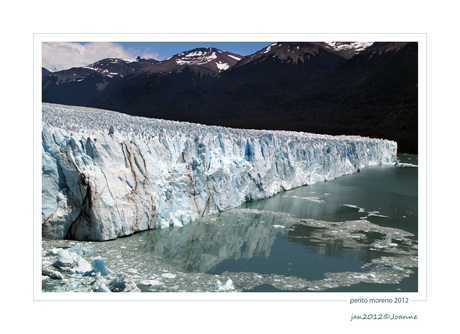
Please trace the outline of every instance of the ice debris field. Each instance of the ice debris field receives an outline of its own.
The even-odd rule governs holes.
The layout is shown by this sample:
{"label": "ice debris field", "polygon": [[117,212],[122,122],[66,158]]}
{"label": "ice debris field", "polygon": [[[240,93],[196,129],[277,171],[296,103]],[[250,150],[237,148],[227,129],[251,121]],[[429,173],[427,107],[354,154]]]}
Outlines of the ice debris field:
{"label": "ice debris field", "polygon": [[[299,218],[287,213],[279,213],[263,210],[237,208],[215,215],[209,215],[196,222],[199,228],[189,229],[193,225],[162,230],[166,233],[156,235],[140,233],[108,242],[85,242],[70,240],[47,240],[42,251],[42,282],[44,291],[61,292],[234,292],[248,291],[262,285],[268,285],[281,291],[326,291],[361,284],[398,284],[413,274],[418,265],[418,244],[411,233],[397,228],[381,226],[372,223],[367,219],[373,212],[367,212],[365,217],[355,220],[339,222]],[[321,238],[321,247],[328,243],[341,243],[358,252],[366,250],[374,255],[359,268],[336,272],[325,272],[323,277],[315,279],[277,273],[250,271],[227,271],[217,274],[210,273],[209,269],[228,259],[267,256],[278,234],[287,235],[300,226],[312,227],[316,232],[310,236],[296,236],[296,238]],[[354,208],[360,212],[365,213],[364,208]],[[380,237],[373,239],[377,233]]]}
{"label": "ice debris field", "polygon": [[200,217],[234,208],[245,202],[267,198],[282,191],[305,185],[326,181],[375,165],[396,163],[397,143],[392,141],[355,136],[331,136],[296,132],[235,129],[129,116],[105,110],[49,104],[42,104],[42,225],[43,237],[48,239],[109,240],[154,228],[185,225]]}

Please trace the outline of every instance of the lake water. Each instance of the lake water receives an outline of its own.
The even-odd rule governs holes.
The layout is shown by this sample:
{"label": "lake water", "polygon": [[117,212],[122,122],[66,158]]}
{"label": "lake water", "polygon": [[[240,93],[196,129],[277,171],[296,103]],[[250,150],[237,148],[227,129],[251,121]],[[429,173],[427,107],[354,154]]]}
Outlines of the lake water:
{"label": "lake water", "polygon": [[[125,273],[135,282],[141,291],[151,292],[160,291],[240,291],[244,292],[309,291],[391,291],[418,292],[418,172],[416,155],[398,155],[401,167],[385,165],[367,168],[356,174],[342,177],[329,182],[315,184],[284,192],[265,200],[247,203],[235,209],[200,219],[186,226],[152,230],[108,242],[81,242],[62,240],[44,240],[43,245],[43,263],[49,266],[53,263],[56,248],[78,248],[85,259],[101,256],[112,273]],[[88,291],[95,277],[72,275],[63,281],[48,279],[42,281],[43,291]]]}

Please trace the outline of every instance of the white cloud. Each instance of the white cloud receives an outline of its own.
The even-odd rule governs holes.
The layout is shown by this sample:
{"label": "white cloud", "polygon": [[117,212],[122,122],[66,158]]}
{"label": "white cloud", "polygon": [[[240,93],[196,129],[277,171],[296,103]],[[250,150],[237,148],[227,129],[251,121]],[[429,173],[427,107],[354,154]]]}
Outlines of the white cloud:
{"label": "white cloud", "polygon": [[52,71],[56,71],[66,69],[73,67],[85,66],[102,59],[111,57],[120,58],[128,60],[133,60],[139,55],[145,58],[156,58],[157,55],[152,53],[145,54],[138,50],[132,49],[126,50],[120,43],[106,42],[92,42],[83,44],[72,42],[42,42],[42,66]]}

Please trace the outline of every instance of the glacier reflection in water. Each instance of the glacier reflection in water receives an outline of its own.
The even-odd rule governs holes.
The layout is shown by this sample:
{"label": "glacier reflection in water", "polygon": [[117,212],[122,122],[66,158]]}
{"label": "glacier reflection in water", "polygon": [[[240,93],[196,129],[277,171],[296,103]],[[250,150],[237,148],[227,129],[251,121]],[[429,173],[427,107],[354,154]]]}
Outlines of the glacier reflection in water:
{"label": "glacier reflection in water", "polygon": [[[83,246],[90,250],[88,256],[102,256],[108,268],[115,273],[128,273],[143,291],[390,291],[417,291],[418,234],[417,179],[416,156],[400,156],[401,167],[383,166],[364,169],[358,174],[342,177],[331,182],[316,184],[291,190],[265,200],[247,203],[236,209],[205,217],[185,226],[151,230],[107,242],[48,241],[44,243],[44,262],[52,263],[51,248]],[[44,289],[48,291],[70,290],[85,291],[91,283],[91,279],[82,277],[71,285],[44,280]],[[224,282],[232,282],[227,287]]]}
{"label": "glacier reflection in water", "polygon": [[268,257],[272,246],[278,232],[274,226],[284,223],[283,215],[277,214],[266,214],[253,210],[241,210],[237,209],[200,219],[192,224],[177,228],[170,228],[145,232],[145,242],[141,251],[168,263],[182,270],[189,272],[210,272],[221,262],[228,259],[248,259],[254,257]]}

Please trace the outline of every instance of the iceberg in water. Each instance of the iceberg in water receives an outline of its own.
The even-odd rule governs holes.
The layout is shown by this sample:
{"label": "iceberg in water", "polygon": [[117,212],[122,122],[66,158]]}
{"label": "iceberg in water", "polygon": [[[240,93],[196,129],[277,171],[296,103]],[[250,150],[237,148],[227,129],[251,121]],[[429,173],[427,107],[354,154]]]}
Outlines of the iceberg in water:
{"label": "iceberg in water", "polygon": [[393,141],[355,136],[330,136],[296,132],[235,129],[136,117],[104,110],[48,104],[42,104],[42,229],[44,238],[90,240],[108,240],[148,229],[169,226],[181,226],[203,216],[236,207],[247,201],[263,199],[296,187],[329,180],[356,172],[365,167],[382,164],[395,164],[398,145]]}

